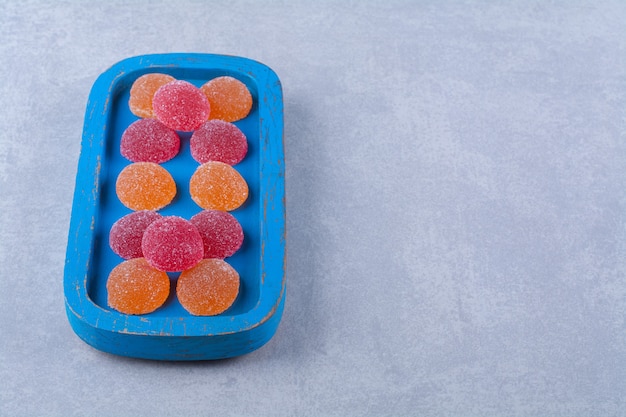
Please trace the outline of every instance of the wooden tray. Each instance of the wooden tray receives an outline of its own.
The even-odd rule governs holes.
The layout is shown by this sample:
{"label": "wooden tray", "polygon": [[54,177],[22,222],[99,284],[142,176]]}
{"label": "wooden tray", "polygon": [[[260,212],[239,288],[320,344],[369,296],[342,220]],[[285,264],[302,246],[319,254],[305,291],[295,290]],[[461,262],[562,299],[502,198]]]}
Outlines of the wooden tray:
{"label": "wooden tray", "polygon": [[[68,319],[75,333],[88,344],[102,351],[125,356],[159,360],[208,360],[238,356],[259,348],[273,337],[281,318],[285,295],[285,206],[282,90],[279,79],[271,68],[246,58],[206,54],[160,54],[134,57],[117,63],[99,77],[92,88],[87,105],[69,233],[64,279],[65,302]],[[253,109],[246,118],[235,123],[247,136],[249,149],[245,159],[235,167],[249,184],[249,197],[244,205],[231,213],[238,219],[244,230],[244,244],[236,254],[226,259],[239,273],[241,282],[239,295],[232,307],[221,315],[210,317],[194,317],[184,310],[176,298],[174,289],[178,273],[169,273],[172,286],[171,294],[165,305],[153,313],[137,316],[121,314],[107,306],[106,281],[111,270],[123,260],[109,248],[108,235],[112,223],[131,211],[120,203],[114,190],[118,173],[130,162],[121,156],[119,149],[121,134],[137,117],[130,112],[128,105],[130,87],[139,76],[151,72],[166,73],[199,86],[216,76],[229,75],[245,83],[253,96]],[[173,176],[177,185],[177,195],[172,203],[159,212],[164,215],[176,215],[187,219],[202,210],[189,197],[188,181],[198,164],[189,153],[189,133],[178,132],[181,137],[181,151],[175,158],[162,164]]]}

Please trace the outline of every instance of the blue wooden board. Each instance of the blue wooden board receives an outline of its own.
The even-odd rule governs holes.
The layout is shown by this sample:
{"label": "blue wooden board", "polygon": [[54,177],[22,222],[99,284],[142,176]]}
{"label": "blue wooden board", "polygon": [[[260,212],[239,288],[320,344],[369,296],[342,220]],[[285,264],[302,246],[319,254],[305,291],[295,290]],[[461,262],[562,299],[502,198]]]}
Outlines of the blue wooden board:
{"label": "blue wooden board", "polygon": [[[273,336],[281,318],[285,295],[285,206],[282,90],[278,76],[267,66],[245,58],[210,54],[160,54],[134,57],[117,63],[99,77],[92,88],[87,105],[69,233],[64,279],[65,302],[68,319],[76,334],[87,343],[100,350],[118,355],[160,360],[209,360],[237,356],[258,349]],[[118,199],[115,192],[115,181],[120,171],[130,163],[119,152],[120,139],[124,130],[137,119],[128,108],[130,87],[139,76],[153,72],[165,73],[200,86],[210,79],[224,75],[235,77],[246,84],[253,97],[252,112],[244,119],[235,123],[247,136],[249,149],[245,159],[235,167],[249,184],[249,197],[245,204],[231,213],[238,219],[244,230],[244,244],[236,254],[226,260],[238,271],[241,281],[239,295],[230,309],[218,316],[200,317],[189,315],[176,299],[174,289],[178,273],[169,273],[173,290],[165,305],[153,313],[137,316],[121,314],[107,306],[106,281],[111,270],[123,260],[110,249],[108,239],[110,227],[118,219],[131,212]],[[189,154],[189,133],[178,132],[181,137],[181,151],[175,158],[162,164],[173,176],[177,185],[177,195],[172,203],[159,212],[164,215],[175,215],[188,219],[202,210],[190,199],[188,181],[199,164]]]}

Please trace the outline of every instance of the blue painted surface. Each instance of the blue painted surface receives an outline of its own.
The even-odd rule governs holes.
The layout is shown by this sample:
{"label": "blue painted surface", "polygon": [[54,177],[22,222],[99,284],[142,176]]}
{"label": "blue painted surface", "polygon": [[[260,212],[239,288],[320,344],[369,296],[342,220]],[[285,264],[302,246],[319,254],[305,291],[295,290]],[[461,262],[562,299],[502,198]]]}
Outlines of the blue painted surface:
{"label": "blue painted surface", "polygon": [[[68,319],[77,335],[87,343],[100,350],[119,355],[162,360],[201,360],[227,358],[250,352],[262,346],[274,335],[282,314],[285,293],[285,206],[282,90],[278,76],[267,66],[245,58],[210,54],[160,54],[129,58],[114,65],[97,79],[91,91],[87,107],[69,233],[64,279],[65,302]],[[252,93],[254,105],[249,116],[236,123],[248,139],[249,149],[245,159],[235,167],[247,181],[250,191],[246,204],[231,213],[241,222],[245,235],[243,247],[227,261],[239,272],[241,280],[240,294],[231,308],[219,316],[198,318],[187,313],[177,301],[174,292],[177,273],[170,274],[172,289],[170,297],[163,307],[150,314],[139,316],[121,314],[107,306],[106,283],[109,272],[123,260],[110,250],[107,235],[112,224],[130,211],[119,202],[115,193],[115,181],[119,173],[129,162],[119,154],[119,144],[122,133],[136,118],[128,108],[129,89],[136,78],[148,72],[166,73],[199,86],[217,76],[230,75],[244,82]],[[177,195],[172,203],[160,211],[164,215],[177,215],[188,219],[201,210],[189,197],[188,182],[198,163],[191,158],[189,150],[189,133],[181,133],[181,152],[173,159],[161,165],[176,179]]]}

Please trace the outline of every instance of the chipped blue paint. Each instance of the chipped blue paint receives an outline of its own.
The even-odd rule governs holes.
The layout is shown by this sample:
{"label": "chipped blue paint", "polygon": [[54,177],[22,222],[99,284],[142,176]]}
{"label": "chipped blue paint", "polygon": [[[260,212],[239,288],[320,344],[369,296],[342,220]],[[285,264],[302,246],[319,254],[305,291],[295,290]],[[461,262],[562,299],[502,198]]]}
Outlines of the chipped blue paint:
{"label": "chipped blue paint", "polygon": [[[269,341],[276,331],[283,311],[286,284],[285,267],[285,206],[282,90],[278,76],[267,66],[245,58],[210,54],[158,54],[130,58],[117,63],[97,79],[90,94],[86,112],[70,226],[64,277],[65,302],[68,319],[76,334],[88,344],[102,351],[125,356],[159,360],[209,360],[238,356],[257,349]],[[251,91],[255,103],[249,117],[236,123],[248,138],[249,152],[245,159],[235,167],[247,181],[250,189],[249,200],[233,213],[244,227],[245,240],[241,250],[227,260],[241,275],[241,291],[233,306],[221,315],[213,317],[194,317],[185,311],[172,294],[165,306],[153,313],[141,316],[124,315],[108,307],[106,301],[106,280],[111,269],[122,260],[108,247],[108,231],[115,220],[130,212],[116,199],[114,185],[119,171],[130,162],[119,155],[119,140],[124,129],[137,118],[128,109],[127,102],[130,87],[136,78],[148,72],[163,72],[199,85],[219,75],[230,75],[243,81]],[[181,133],[182,144],[180,155],[162,165],[175,177],[178,189],[177,197],[171,205],[161,210],[162,214],[189,218],[200,210],[188,196],[188,180],[198,164],[190,157],[188,143],[189,134]],[[171,274],[172,289],[178,274]]]}

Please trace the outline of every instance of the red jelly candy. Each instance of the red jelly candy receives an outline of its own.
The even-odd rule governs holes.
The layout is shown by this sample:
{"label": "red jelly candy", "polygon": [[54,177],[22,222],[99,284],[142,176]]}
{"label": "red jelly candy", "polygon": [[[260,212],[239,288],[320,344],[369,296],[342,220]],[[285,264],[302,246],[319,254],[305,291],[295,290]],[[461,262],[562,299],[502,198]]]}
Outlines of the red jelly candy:
{"label": "red jelly candy", "polygon": [[161,215],[153,211],[143,210],[130,213],[116,221],[110,229],[109,238],[109,243],[112,250],[122,258],[127,259],[143,257],[142,246],[142,241],[143,235],[147,227],[154,221],[162,217]]}
{"label": "red jelly candy", "polygon": [[176,216],[167,216],[156,220],[149,225],[145,231],[142,240],[142,253],[150,265],[159,270],[172,272],[185,270],[194,266],[203,258],[204,248],[202,237],[196,227],[187,220]]}
{"label": "red jelly candy", "polygon": [[210,109],[210,105],[208,99],[200,89],[187,81],[177,80],[164,85],[157,90],[153,98],[153,109],[155,117],[164,124],[174,130],[187,132],[195,130],[203,123],[208,120]]}
{"label": "red jelly candy", "polygon": [[168,161],[178,154],[180,147],[180,139],[177,133],[155,119],[140,119],[131,124],[124,132],[121,138],[120,149],[121,155],[133,162],[151,162],[159,164]]}
{"label": "red jelly candy", "polygon": [[246,137],[240,129],[234,124],[220,120],[215,119],[206,122],[199,127],[193,134],[190,140],[190,148],[192,157],[199,163],[203,163],[211,161],[219,161],[230,165],[234,165],[240,162],[245,156],[248,149],[248,145]]}
{"label": "red jelly candy", "polygon": [[204,258],[224,258],[232,256],[241,247],[244,237],[243,231],[241,226],[235,217],[228,212],[216,210],[205,210],[192,217],[190,221],[198,230],[202,237],[204,245]]}
{"label": "red jelly candy", "polygon": [[176,291],[178,299],[182,306],[193,315],[202,316],[211,316],[219,314],[227,310],[234,302],[238,295],[240,283],[239,273],[222,259],[203,259],[194,268],[181,272],[176,285]]}

